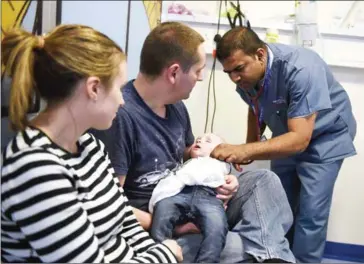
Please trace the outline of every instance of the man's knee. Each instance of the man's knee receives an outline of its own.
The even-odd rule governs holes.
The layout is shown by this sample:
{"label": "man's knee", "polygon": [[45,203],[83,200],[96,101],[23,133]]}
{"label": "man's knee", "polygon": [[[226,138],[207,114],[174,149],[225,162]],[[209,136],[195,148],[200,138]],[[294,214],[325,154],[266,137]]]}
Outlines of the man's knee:
{"label": "man's knee", "polygon": [[241,186],[249,182],[253,185],[264,184],[262,185],[268,184],[272,186],[279,186],[280,189],[282,186],[281,182],[277,174],[270,170],[266,169],[256,169],[258,170],[249,171],[240,175],[238,179],[239,181],[239,185]]}

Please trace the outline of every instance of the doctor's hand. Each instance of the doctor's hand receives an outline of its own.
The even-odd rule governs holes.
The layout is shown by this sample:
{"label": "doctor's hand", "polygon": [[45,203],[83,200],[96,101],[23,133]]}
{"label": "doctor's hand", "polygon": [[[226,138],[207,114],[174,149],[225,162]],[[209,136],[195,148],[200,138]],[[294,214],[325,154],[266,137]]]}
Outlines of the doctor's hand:
{"label": "doctor's hand", "polygon": [[248,160],[248,157],[244,147],[244,145],[234,145],[222,143],[223,144],[220,144],[216,147],[214,149],[210,155],[213,159],[214,158],[227,162],[232,163],[237,171],[241,172],[242,170],[240,166],[241,165],[246,165],[251,163],[252,161]]}
{"label": "doctor's hand", "polygon": [[225,184],[221,185],[220,187],[216,188],[216,192],[218,193],[216,197],[224,202],[224,206],[226,206],[229,200],[234,196],[238,189],[239,185],[239,183],[237,177],[233,175],[228,175],[226,176],[225,177]]}

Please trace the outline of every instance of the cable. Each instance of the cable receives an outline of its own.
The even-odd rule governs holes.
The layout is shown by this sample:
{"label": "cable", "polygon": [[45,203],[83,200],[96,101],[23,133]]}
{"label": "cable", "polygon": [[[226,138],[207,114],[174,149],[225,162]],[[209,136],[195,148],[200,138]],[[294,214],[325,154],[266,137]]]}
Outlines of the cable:
{"label": "cable", "polygon": [[[215,78],[215,66],[214,68],[213,79],[213,93],[214,103],[214,107],[211,123],[211,133],[213,133],[213,129],[215,117],[217,105],[216,96]],[[215,61],[215,65],[213,66],[217,65],[216,64],[216,59]]]}
{"label": "cable", "polygon": [[206,111],[206,115],[205,124],[204,133],[208,132],[207,131],[207,127],[209,114],[209,103],[210,93],[210,89],[212,77],[214,71],[215,65],[215,58],[212,65],[210,76],[209,78],[208,91],[207,100]]}
{"label": "cable", "polygon": [[[216,56],[214,56],[210,75],[209,79],[208,90],[207,100],[206,111],[206,115],[204,133],[208,132],[207,131],[207,126],[208,122],[209,112],[210,94],[211,82],[212,81],[214,104],[213,116],[211,126],[211,132],[213,132],[213,126],[216,110],[216,98],[215,79],[216,57]],[[214,38],[216,45],[221,38],[219,34],[220,27],[221,13],[222,4],[222,0],[220,0],[219,8],[218,21],[217,28],[217,32]]]}
{"label": "cable", "polygon": [[131,21],[131,0],[128,0],[127,14],[127,18],[126,35],[125,50],[125,54],[127,57],[128,53],[129,39],[130,19]]}

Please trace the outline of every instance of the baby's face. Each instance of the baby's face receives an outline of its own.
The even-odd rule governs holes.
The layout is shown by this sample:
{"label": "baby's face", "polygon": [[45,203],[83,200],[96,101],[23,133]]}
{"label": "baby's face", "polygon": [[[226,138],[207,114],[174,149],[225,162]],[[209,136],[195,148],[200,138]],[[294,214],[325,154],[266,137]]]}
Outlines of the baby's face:
{"label": "baby's face", "polygon": [[190,151],[190,155],[192,158],[201,157],[205,157],[210,156],[211,153],[216,146],[224,142],[223,141],[220,137],[219,137],[213,134],[206,134],[204,135],[196,138],[195,142],[192,147]]}

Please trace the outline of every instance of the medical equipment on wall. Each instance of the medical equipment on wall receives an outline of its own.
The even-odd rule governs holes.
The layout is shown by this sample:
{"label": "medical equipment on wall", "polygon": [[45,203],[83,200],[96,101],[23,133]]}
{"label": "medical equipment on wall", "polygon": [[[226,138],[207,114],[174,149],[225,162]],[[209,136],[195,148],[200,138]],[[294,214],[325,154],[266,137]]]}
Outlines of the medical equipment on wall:
{"label": "medical equipment on wall", "polygon": [[265,41],[265,42],[270,43],[277,43],[279,39],[279,33],[278,29],[274,28],[268,28],[266,32]]}
{"label": "medical equipment on wall", "polygon": [[340,27],[343,28],[349,28],[354,27],[356,17],[360,11],[364,13],[364,2],[362,1],[353,1],[353,2],[345,17],[342,20],[340,24]]}
{"label": "medical equipment on wall", "polygon": [[[213,96],[214,100],[214,105],[211,123],[210,132],[213,132],[214,121],[215,117],[216,109],[216,98],[215,79],[216,57],[216,49],[214,49],[213,54],[213,62],[209,79],[208,90],[206,110],[206,115],[204,131],[206,134],[207,130],[207,127],[209,115],[210,92],[211,88],[212,83]],[[227,1],[225,0],[225,7],[227,15],[228,20],[231,28],[235,28],[237,26],[245,26],[251,29],[250,23],[243,12],[242,12],[239,0],[237,0],[235,5],[232,1],[229,2],[234,11],[234,15],[230,14],[227,5]],[[214,37],[214,41],[217,46],[222,37],[219,33],[220,29],[221,12],[222,6],[222,0],[220,0],[219,5],[218,15],[217,32]],[[237,25],[237,21],[239,22]]]}
{"label": "medical equipment on wall", "polygon": [[[249,20],[246,19],[246,17],[242,11],[240,5],[239,0],[237,0],[237,4],[236,5],[232,2],[230,2],[230,4],[233,9],[235,14],[233,18],[231,16],[230,12],[227,11],[227,17],[229,21],[229,23],[231,27],[232,28],[236,27],[236,22],[238,18],[239,22],[239,26],[246,26],[250,28],[250,24]],[[225,7],[227,10],[227,1],[225,1]]]}
{"label": "medical equipment on wall", "polygon": [[318,36],[317,10],[317,1],[298,1],[296,0],[295,5],[296,28],[297,32],[297,40],[299,45],[306,47],[311,47],[316,44],[316,40]]}

